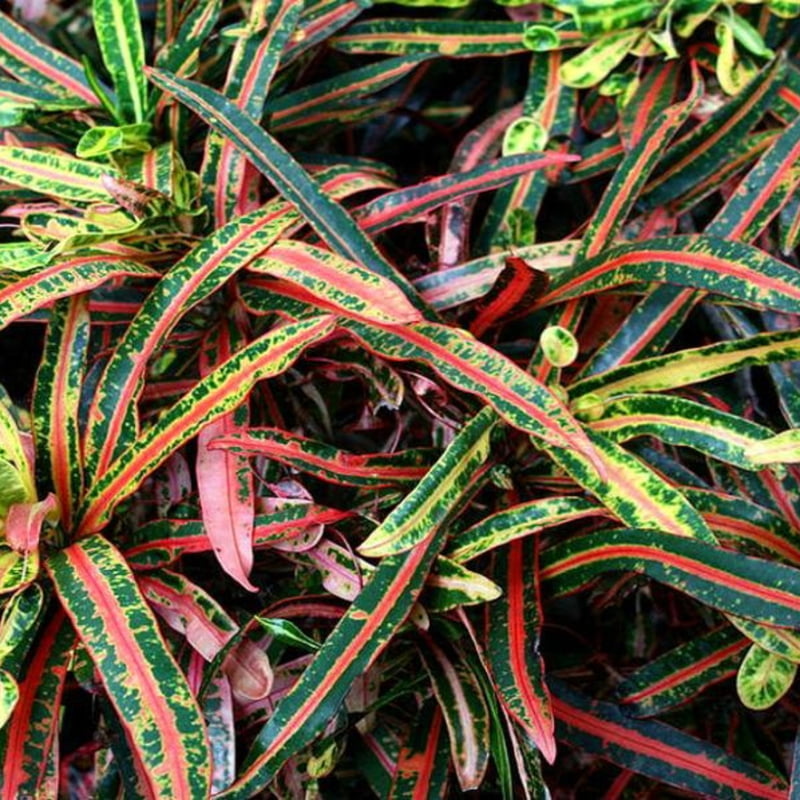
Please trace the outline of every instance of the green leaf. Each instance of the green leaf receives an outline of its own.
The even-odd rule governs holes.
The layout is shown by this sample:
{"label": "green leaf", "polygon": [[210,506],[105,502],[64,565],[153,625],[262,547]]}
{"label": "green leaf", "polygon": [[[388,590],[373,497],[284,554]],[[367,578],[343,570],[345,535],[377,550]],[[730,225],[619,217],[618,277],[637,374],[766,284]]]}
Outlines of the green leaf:
{"label": "green leaf", "polygon": [[431,451],[424,449],[382,454],[353,454],[323,443],[276,428],[251,428],[245,432],[218,437],[210,443],[212,449],[219,448],[238,453],[263,455],[315,476],[319,479],[338,484],[374,488],[415,483],[424,477],[430,466]]}
{"label": "green leaf", "polygon": [[587,88],[595,85],[604,79],[615,67],[619,65],[641,36],[643,32],[637,28],[609,33],[599,38],[585,50],[562,65],[559,73],[562,81],[568,86],[575,88]]}
{"label": "green leaf", "polygon": [[715,537],[702,518],[681,493],[640,460],[601,434],[586,430],[587,435],[593,443],[595,450],[603,459],[602,477],[593,469],[588,467],[585,459],[568,448],[547,447],[555,462],[560,466],[583,488],[595,495],[611,513],[628,526],[667,532],[708,542],[716,542]]}
{"label": "green leaf", "polygon": [[392,777],[390,790],[379,796],[390,796],[396,800],[414,800],[423,796],[432,800],[444,800],[448,787],[449,751],[443,715],[437,702],[429,700],[422,706],[415,722],[396,759],[396,768]]}
{"label": "green leaf", "polygon": [[103,176],[116,172],[112,167],[53,152],[5,145],[0,147],[0,180],[35,191],[41,194],[69,201],[84,202],[109,202],[110,196],[103,184]]}
{"label": "green leaf", "polygon": [[37,479],[39,485],[53,490],[58,498],[62,524],[68,530],[71,526],[72,514],[83,492],[82,454],[78,416],[87,349],[89,344],[90,326],[87,294],[82,294],[57,301],[52,310],[42,357],[37,373],[33,401],[33,421]]}
{"label": "green leaf", "polygon": [[527,23],[515,22],[483,21],[448,19],[410,19],[389,18],[358,22],[348,27],[347,31],[332,38],[331,45],[338,50],[355,54],[380,53],[392,55],[437,54],[449,57],[502,56],[524,52],[528,49],[522,40]]}
{"label": "green leaf", "polygon": [[508,713],[530,737],[547,762],[552,764],[556,757],[556,746],[551,698],[545,680],[544,661],[539,651],[542,621],[541,601],[538,594],[538,575],[531,577],[530,572],[535,571],[538,558],[538,542],[531,537],[523,540],[516,540],[495,555],[492,576],[502,589],[502,597],[485,608],[486,654],[499,699]]}
{"label": "green leaf", "polygon": [[13,797],[36,796],[44,783],[54,750],[58,748],[58,737],[62,707],[61,698],[73,652],[74,631],[60,608],[48,622],[38,639],[26,667],[24,677],[19,680],[20,696],[10,721],[0,732],[0,761],[2,765],[3,791]]}
{"label": "green leaf", "polygon": [[793,428],[778,434],[764,441],[751,443],[746,451],[746,455],[754,464],[761,465],[784,463],[800,463],[800,429]]}
{"label": "green leaf", "polygon": [[587,410],[591,428],[620,443],[641,435],[648,435],[673,445],[690,447],[709,456],[744,469],[755,470],[758,462],[749,457],[753,447],[765,446],[772,433],[769,429],[745,419],[687,399],[665,395],[643,394],[632,394],[602,404],[594,409]]}
{"label": "green leaf", "polygon": [[316,640],[309,637],[296,625],[292,621],[276,618],[267,618],[256,615],[254,618],[268,634],[284,644],[302,648],[310,652],[316,652],[320,647],[320,643]]}
{"label": "green leaf", "polygon": [[86,493],[80,515],[80,528],[85,534],[99,530],[109,518],[116,504],[136,490],[141,481],[173,452],[196,434],[209,422],[239,405],[257,381],[276,375],[289,368],[304,349],[333,330],[333,320],[329,317],[317,317],[277,328],[253,341],[200,381],[166,412],[104,471]]}
{"label": "green leaf", "polygon": [[585,398],[593,405],[605,398],[632,392],[660,391],[702,382],[746,367],[800,359],[800,334],[795,330],[776,333],[765,333],[741,339],[681,351],[620,366],[576,382],[569,387],[572,399]]}
{"label": "green leaf", "polygon": [[146,152],[150,150],[151,146],[148,140],[152,127],[148,122],[127,125],[115,126],[96,126],[88,129],[81,137],[76,146],[76,155],[81,158],[97,158],[121,151],[128,152]]}
{"label": "green leaf", "polygon": [[502,591],[500,587],[488,578],[467,568],[455,561],[439,556],[427,581],[425,594],[422,601],[426,609],[435,612],[449,611],[460,606],[475,605],[493,601],[500,597]]}
{"label": "green leaf", "polygon": [[300,751],[322,732],[340,706],[353,683],[387,646],[398,627],[404,622],[421,592],[426,577],[443,543],[445,529],[429,528],[422,519],[418,527],[428,536],[419,539],[418,545],[405,553],[384,558],[288,694],[280,701],[271,717],[258,734],[255,742],[246,758],[236,784],[218,796],[219,800],[247,800],[269,783],[286,760]]}
{"label": "green leaf", "polygon": [[450,537],[447,557],[460,562],[467,562],[493,549],[512,542],[516,539],[535,534],[540,531],[589,516],[604,516],[608,511],[586,498],[575,496],[554,496],[517,504],[487,517],[463,531],[455,533]]}
{"label": "green leaf", "polygon": [[593,258],[580,262],[553,279],[548,291],[539,301],[542,306],[643,281],[653,281],[701,289],[731,298],[741,304],[791,313],[800,313],[800,278],[795,270],[751,245],[704,235],[666,237],[609,247]]}
{"label": "green leaf", "polygon": [[54,264],[29,275],[21,276],[0,275],[0,329],[55,300],[92,289],[108,281],[128,276],[143,278],[154,277],[157,273],[145,265],[121,257],[102,254],[76,256],[57,260]]}
{"label": "green leaf", "polygon": [[92,13],[95,30],[105,66],[112,79],[117,98],[116,107],[120,123],[143,123],[147,116],[147,85],[144,70],[145,63],[143,38],[138,7],[136,0],[93,0]]}
{"label": "green leaf", "polygon": [[265,273],[289,282],[297,286],[309,301],[353,317],[386,324],[396,324],[420,321],[423,317],[397,285],[386,278],[334,253],[297,240],[283,239],[270,246],[265,254],[253,260],[247,267],[252,272]]}
{"label": "green leaf", "polygon": [[425,306],[411,285],[381,254],[373,242],[363,233],[343,207],[321,190],[309,175],[281,145],[230,101],[211,88],[151,69],[149,73],[152,82],[169,92],[200,116],[217,132],[229,139],[275,186],[282,195],[293,204],[334,251],[398,285],[412,304],[424,312]]}
{"label": "green leaf", "polygon": [[746,653],[740,665],[736,681],[737,692],[743,704],[750,709],[763,710],[771,707],[789,691],[797,672],[798,664],[766,650],[754,643]]}
{"label": "green leaf", "polygon": [[616,688],[615,694],[624,711],[638,717],[649,717],[657,715],[678,705],[690,701],[706,688],[726,679],[734,674],[749,643],[735,628],[729,625],[724,625],[706,634],[684,642],[629,674]]}
{"label": "green leaf", "polygon": [[730,754],[724,749],[666,724],[657,721],[632,719],[614,704],[590,699],[562,682],[552,678],[557,735],[586,752],[597,755],[622,767],[700,796],[723,797],[734,795],[751,800],[766,798],[773,800],[786,796],[787,787],[783,779]]}
{"label": "green leaf", "polygon": [[600,462],[584,432],[553,393],[529,374],[492,348],[480,342],[465,331],[433,323],[419,323],[402,328],[372,325],[348,320],[342,322],[343,327],[355,334],[370,350],[384,357],[396,360],[416,360],[426,362],[449,383],[481,398],[495,409],[506,422],[531,434],[543,442],[570,447],[594,464]]}
{"label": "green leaf", "polygon": [[16,681],[7,671],[0,669],[0,729],[4,727],[10,718],[19,700],[19,688]]}
{"label": "green leaf", "polygon": [[544,356],[550,364],[556,367],[568,366],[574,362],[578,355],[579,345],[577,339],[571,331],[559,325],[549,325],[542,331],[539,342]]}
{"label": "green leaf", "polygon": [[26,652],[33,642],[33,637],[38,626],[45,603],[43,590],[38,584],[34,583],[13,595],[5,604],[0,622],[0,664],[7,664],[12,661],[22,662],[21,658],[15,657],[18,652]]}
{"label": "green leaf", "polygon": [[210,757],[202,716],[185,678],[165,644],[155,618],[149,609],[124,558],[109,541],[98,535],[85,538],[47,559],[47,568],[57,594],[97,669],[106,691],[126,731],[127,737],[149,783],[148,789],[156,796],[187,797],[206,797],[209,791]]}
{"label": "green leaf", "polygon": [[125,331],[110,358],[100,379],[89,410],[85,440],[85,470],[88,477],[105,468],[135,438],[136,426],[132,413],[141,388],[140,381],[148,359],[153,355],[183,314],[220,287],[234,274],[274,241],[290,226],[299,222],[299,215],[279,198],[252,212],[237,218],[210,234],[173,265],[139,306],[135,318]]}
{"label": "green leaf", "polygon": [[595,533],[576,537],[545,549],[541,556],[541,579],[554,594],[564,594],[578,589],[600,574],[613,571],[633,571],[647,575],[693,597],[701,603],[735,615],[746,611],[749,620],[782,627],[797,627],[800,622],[800,570],[780,563],[744,555],[709,543],[652,531],[628,529]]}
{"label": "green leaf", "polygon": [[521,116],[515,120],[506,128],[503,138],[501,149],[503,156],[507,156],[544,150],[549,137],[548,132],[540,120],[532,116]]}
{"label": "green leaf", "polygon": [[380,557],[400,553],[415,546],[419,537],[424,535],[429,528],[437,528],[445,522],[448,514],[462,497],[468,493],[475,478],[482,470],[489,455],[491,431],[498,419],[492,409],[484,408],[459,433],[447,449],[419,483],[358,548],[361,554],[368,557]]}
{"label": "green leaf", "polygon": [[449,734],[451,757],[461,789],[467,791],[478,788],[482,784],[489,757],[489,712],[479,679],[466,659],[459,653],[450,654],[437,644],[432,637],[425,637],[420,651]]}
{"label": "green leaf", "polygon": [[78,98],[90,106],[97,105],[97,98],[88,83],[81,67],[76,61],[42,42],[16,22],[6,12],[0,12],[0,67],[22,82],[48,91],[59,97]]}

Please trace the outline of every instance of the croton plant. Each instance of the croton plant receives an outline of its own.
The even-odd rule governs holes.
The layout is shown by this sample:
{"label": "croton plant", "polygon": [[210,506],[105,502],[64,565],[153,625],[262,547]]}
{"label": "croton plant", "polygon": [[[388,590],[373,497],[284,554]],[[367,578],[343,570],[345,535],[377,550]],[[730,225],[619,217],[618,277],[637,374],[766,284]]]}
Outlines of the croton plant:
{"label": "croton plant", "polygon": [[554,0],[550,3],[384,0],[67,0],[5,4],[0,23],[0,779],[2,798],[226,798],[456,797],[471,790],[497,798],[784,798],[800,794],[799,698],[792,686],[800,659],[800,81],[795,0]]}

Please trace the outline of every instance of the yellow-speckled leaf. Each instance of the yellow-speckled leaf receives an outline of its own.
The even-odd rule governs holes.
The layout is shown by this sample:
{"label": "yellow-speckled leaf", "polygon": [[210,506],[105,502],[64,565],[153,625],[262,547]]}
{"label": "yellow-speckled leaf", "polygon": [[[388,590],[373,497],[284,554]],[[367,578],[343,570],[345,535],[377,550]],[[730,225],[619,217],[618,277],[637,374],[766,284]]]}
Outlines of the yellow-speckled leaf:
{"label": "yellow-speckled leaf", "polygon": [[61,199],[88,203],[100,201],[109,202],[111,198],[102,184],[102,175],[115,173],[113,167],[79,159],[66,155],[13,146],[0,146],[0,180],[44,195]]}
{"label": "yellow-speckled leaf", "polygon": [[736,686],[739,697],[746,707],[756,710],[764,710],[775,704],[789,690],[797,672],[798,664],[766,650],[754,643],[746,653],[737,673]]}
{"label": "yellow-speckled leaf", "polygon": [[336,311],[365,320],[393,324],[420,321],[423,317],[394,282],[335,253],[300,241],[285,239],[277,242],[266,251],[265,255],[256,259],[247,266],[251,271],[267,273],[295,284],[308,295],[308,299],[329,306]]}
{"label": "yellow-speckled leaf", "polygon": [[141,767],[140,774],[148,779],[150,796],[191,800],[208,797],[211,765],[203,718],[186,680],[166,645],[154,616],[137,586],[134,576],[120,552],[104,537],[96,535],[84,539],[52,556],[46,564],[59,598],[97,669],[109,698],[125,728],[129,745]]}
{"label": "yellow-speckled leaf", "polygon": [[416,545],[432,529],[441,525],[457,500],[465,494],[482,468],[489,454],[489,435],[498,418],[492,409],[485,408],[463,429],[431,469],[404,500],[358,548],[362,555],[370,557],[380,557],[405,551]]}
{"label": "yellow-speckled leaf", "polygon": [[284,326],[273,330],[249,344],[199,382],[166,412],[107,469],[87,492],[79,518],[81,531],[87,533],[99,530],[109,518],[115,504],[135,491],[141,481],[179,447],[195,435],[209,422],[232,410],[242,402],[257,381],[279,374],[290,367],[305,348],[331,332],[334,326],[333,317],[323,316]]}
{"label": "yellow-speckled leaf", "polygon": [[19,688],[17,682],[7,671],[0,669],[0,728],[4,727],[11,715],[19,699]]}
{"label": "yellow-speckled leaf", "polygon": [[746,455],[753,463],[762,465],[778,463],[800,463],[800,429],[790,429],[763,441],[753,443],[746,449]]}

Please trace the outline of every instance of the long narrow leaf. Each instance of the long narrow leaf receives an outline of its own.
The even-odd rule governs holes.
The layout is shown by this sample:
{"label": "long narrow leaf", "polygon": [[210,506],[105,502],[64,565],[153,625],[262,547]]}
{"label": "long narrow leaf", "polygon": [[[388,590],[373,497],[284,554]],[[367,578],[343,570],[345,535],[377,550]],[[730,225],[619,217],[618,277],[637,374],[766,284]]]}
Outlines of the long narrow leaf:
{"label": "long narrow leaf", "polygon": [[566,448],[548,447],[551,456],[577,483],[597,497],[610,512],[626,525],[668,532],[709,542],[717,541],[706,523],[681,492],[659,476],[644,463],[601,434],[588,430],[587,434],[593,443],[595,450],[604,460],[603,477],[598,476],[594,470],[588,469],[585,460]]}
{"label": "long narrow leaf", "polygon": [[34,191],[43,195],[76,202],[109,202],[112,198],[102,182],[105,175],[115,175],[114,167],[53,152],[5,145],[0,147],[0,180]]}
{"label": "long narrow leaf", "polygon": [[150,783],[149,790],[154,796],[167,796],[186,799],[206,796],[209,790],[210,758],[202,716],[183,675],[166,646],[154,617],[137,587],[133,576],[119,552],[102,536],[91,536],[57,553],[47,561],[47,568],[59,598],[97,668],[109,697],[126,729],[129,741]]}
{"label": "long narrow leaf", "polygon": [[52,488],[59,499],[61,521],[65,529],[71,529],[72,511],[81,498],[83,486],[82,459],[78,418],[81,387],[89,338],[88,298],[84,295],[78,295],[58,302],[53,309],[42,358],[37,374],[33,402],[37,476],[41,484]]}
{"label": "long narrow leaf", "polygon": [[299,241],[286,239],[277,241],[266,252],[248,265],[249,271],[269,274],[297,285],[310,299],[341,313],[370,321],[388,324],[406,323],[420,321],[423,317],[393,282],[334,253]]}
{"label": "long narrow leaf", "polygon": [[548,292],[539,301],[542,306],[641,281],[654,281],[701,289],[728,297],[747,305],[794,313],[800,312],[800,281],[795,270],[758,249],[742,243],[726,241],[708,236],[699,235],[669,237],[609,248],[595,258],[581,263],[555,278]]}
{"label": "long narrow leaf", "polygon": [[[247,428],[249,421],[249,410],[246,402],[233,411],[224,414],[201,430],[197,438],[196,478],[203,521],[217,558],[224,571],[250,592],[256,590],[249,577],[253,562],[253,531],[255,511],[254,482],[249,460],[232,453],[209,448],[210,441],[221,435],[234,434]],[[205,376],[232,356],[242,338],[235,326],[225,320],[205,337],[200,358],[200,375]]]}
{"label": "long narrow leaf", "polygon": [[554,395],[545,387],[502,355],[460,330],[432,323],[421,323],[400,329],[347,321],[342,324],[357,336],[371,350],[384,357],[397,360],[420,360],[429,364],[450,383],[485,400],[510,424],[528,432],[545,442],[571,447],[595,464],[598,460],[585,434]]}
{"label": "long narrow leaf", "polygon": [[387,794],[389,800],[443,800],[446,796],[449,760],[449,753],[443,715],[437,703],[429,701],[423,707],[414,725],[399,754],[390,790]]}
{"label": "long narrow leaf", "polygon": [[62,694],[71,660],[75,635],[63,612],[58,612],[50,620],[39,638],[33,655],[26,668],[25,676],[20,682],[20,695],[10,722],[0,731],[0,763],[2,767],[2,794],[4,798],[35,797],[40,792],[52,754],[58,743],[59,715]]}
{"label": "long narrow leaf", "polygon": [[328,445],[275,428],[249,428],[245,433],[223,435],[210,442],[210,447],[228,450],[232,452],[263,455],[309,473],[318,478],[337,484],[378,488],[417,482],[424,477],[430,466],[429,452],[413,450],[384,454],[353,454]]}
{"label": "long narrow leaf", "polygon": [[108,281],[129,276],[138,277],[154,277],[158,274],[150,268],[124,258],[102,255],[87,255],[60,261],[35,273],[23,276],[0,275],[0,329],[18,319],[63,297],[88,291]]}
{"label": "long narrow leaf", "polygon": [[489,713],[478,678],[467,661],[457,653],[449,654],[430,637],[426,637],[420,651],[449,733],[451,755],[460,787],[464,792],[478,788],[483,781],[489,758]]}
{"label": "long narrow leaf", "polygon": [[[492,409],[484,408],[462,430],[439,459],[406,498],[358,548],[361,555],[377,557],[400,553],[415,546],[418,539],[428,527],[437,528],[443,524],[449,511],[456,506],[459,499],[466,494],[473,479],[482,468],[489,455],[489,435],[498,418]],[[413,508],[413,514],[408,513],[408,508]]]}
{"label": "long narrow leaf", "polygon": [[93,106],[98,104],[96,96],[90,87],[80,64],[62,53],[46,45],[27,31],[4,12],[0,12],[0,67],[21,81],[57,94],[78,97],[87,104]]}
{"label": "long narrow leaf", "polygon": [[749,456],[751,447],[773,435],[769,429],[742,418],[687,399],[663,395],[633,395],[613,400],[603,406],[602,416],[591,420],[590,427],[619,443],[641,435],[649,435],[676,446],[685,446],[744,469],[756,470],[757,466]]}
{"label": "long narrow leaf", "polygon": [[465,562],[493,549],[551,527],[592,516],[605,516],[608,511],[588,499],[576,496],[545,498],[515,505],[489,516],[468,528],[451,536],[446,556],[456,561]]}
{"label": "long narrow leaf", "polygon": [[239,405],[257,381],[276,375],[289,368],[304,349],[333,330],[333,321],[327,316],[278,328],[252,342],[201,381],[168,411],[103,472],[86,494],[80,519],[81,532],[88,533],[97,530],[108,520],[115,504],[135,490],[141,481],[181,445],[195,435],[209,422]]}
{"label": "long narrow leaf", "polygon": [[560,595],[574,591],[605,572],[621,570],[640,572],[690,595],[702,603],[740,616],[745,610],[748,619],[782,627],[797,627],[800,623],[800,571],[796,568],[722,549],[712,544],[677,536],[665,536],[653,531],[626,529],[579,536],[546,549],[541,555],[541,579],[549,584],[548,590]]}
{"label": "long narrow leaf", "polygon": [[425,578],[443,542],[444,529],[431,528],[423,518],[418,525],[427,535],[415,548],[400,555],[385,557],[295,685],[279,704],[270,719],[259,733],[235,785],[219,796],[220,800],[246,800],[270,782],[285,761],[306,746],[320,733],[343,701],[354,680],[366,670],[388,643],[393,633],[406,618],[423,587]]}
{"label": "long narrow leaf", "polygon": [[735,791],[736,796],[750,800],[785,800],[787,787],[782,779],[731,755],[723,749],[663,723],[647,720],[637,720],[627,717],[613,704],[589,699],[560,681],[552,681],[558,736],[588,752],[594,753],[623,767],[702,796],[724,797]]}
{"label": "long narrow leaf", "polygon": [[691,699],[705,688],[734,675],[742,656],[749,643],[735,628],[726,625],[674,648],[630,674],[617,686],[616,695],[626,712],[638,717],[654,716]]}
{"label": "long narrow leaf", "polygon": [[543,659],[539,653],[539,641],[542,619],[536,572],[538,544],[529,539],[522,541],[515,541],[507,548],[497,553],[492,574],[504,591],[502,597],[486,607],[486,649],[491,669],[501,700],[508,712],[528,733],[548,763],[553,763],[557,754],[550,694],[545,683]]}
{"label": "long narrow leaf", "polygon": [[408,281],[382,256],[372,241],[367,238],[346,211],[326,193],[322,192],[306,172],[284,148],[264,130],[226,98],[214,90],[199,84],[153,70],[149,74],[154,83],[172,94],[207,122],[214,130],[228,138],[275,186],[287,200],[295,206],[333,250],[396,283],[416,307],[425,312],[424,304]]}
{"label": "long narrow leaf", "polygon": [[603,372],[572,384],[569,391],[574,399],[591,394],[598,400],[616,395],[632,392],[661,391],[697,383],[750,366],[800,359],[800,334],[793,330],[776,333],[759,334],[742,339],[685,350],[636,362]]}
{"label": "long narrow leaf", "polygon": [[92,11],[98,42],[106,68],[112,79],[117,98],[117,109],[120,122],[137,123],[144,122],[147,114],[147,86],[144,71],[144,44],[138,6],[135,0],[93,0]]}

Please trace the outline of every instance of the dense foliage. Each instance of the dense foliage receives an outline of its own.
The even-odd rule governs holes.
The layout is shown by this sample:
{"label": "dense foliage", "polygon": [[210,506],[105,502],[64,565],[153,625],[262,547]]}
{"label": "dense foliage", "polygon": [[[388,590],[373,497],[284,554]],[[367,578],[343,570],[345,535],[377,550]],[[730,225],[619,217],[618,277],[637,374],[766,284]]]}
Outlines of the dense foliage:
{"label": "dense foliage", "polygon": [[72,3],[17,2],[0,15],[0,751],[2,797],[198,798],[451,797],[479,787],[482,797],[786,797],[800,791],[795,674],[800,660],[800,337],[800,91],[795,0],[727,4],[708,0],[556,0],[546,3],[409,0],[204,0],[179,3],[96,0]]}

